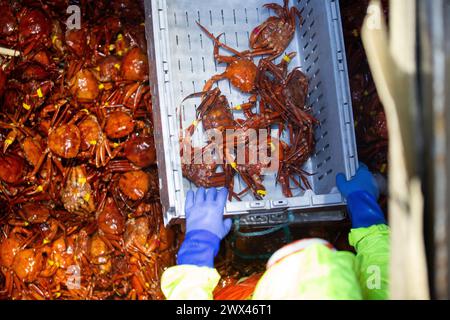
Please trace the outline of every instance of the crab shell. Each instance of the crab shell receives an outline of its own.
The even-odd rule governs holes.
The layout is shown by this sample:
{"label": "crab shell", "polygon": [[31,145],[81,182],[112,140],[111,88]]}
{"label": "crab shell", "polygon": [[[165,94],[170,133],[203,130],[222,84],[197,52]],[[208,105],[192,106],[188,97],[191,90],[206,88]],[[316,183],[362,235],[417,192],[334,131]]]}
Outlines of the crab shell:
{"label": "crab shell", "polygon": [[66,210],[72,213],[90,213],[94,212],[96,208],[94,202],[92,189],[90,185],[87,181],[86,173],[83,167],[79,166],[73,168],[70,173],[67,181],[61,193],[61,199],[63,203]]}
{"label": "crab shell", "polygon": [[228,65],[226,72],[226,76],[230,81],[232,85],[240,90],[245,93],[249,93],[253,91],[255,85],[255,81],[257,73],[257,67],[252,61],[245,59],[240,59],[235,61]]}
{"label": "crab shell", "polygon": [[59,126],[56,130],[51,131],[48,138],[48,145],[51,151],[60,157],[69,159],[71,158],[75,158],[78,154],[81,142],[81,135],[79,129],[75,125],[71,124]]}

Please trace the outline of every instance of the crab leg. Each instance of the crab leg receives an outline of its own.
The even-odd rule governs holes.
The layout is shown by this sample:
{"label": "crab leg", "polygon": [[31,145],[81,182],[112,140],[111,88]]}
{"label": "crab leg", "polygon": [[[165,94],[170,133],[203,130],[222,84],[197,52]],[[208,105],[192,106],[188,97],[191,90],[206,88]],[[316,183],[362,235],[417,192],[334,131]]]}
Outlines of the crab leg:
{"label": "crab leg", "polygon": [[203,26],[197,21],[196,20],[197,25],[206,33],[208,37],[212,39],[215,43],[217,45],[229,51],[237,56],[242,57],[244,57],[244,55],[240,52],[220,42],[219,39],[222,34],[217,37],[217,38],[211,33]]}

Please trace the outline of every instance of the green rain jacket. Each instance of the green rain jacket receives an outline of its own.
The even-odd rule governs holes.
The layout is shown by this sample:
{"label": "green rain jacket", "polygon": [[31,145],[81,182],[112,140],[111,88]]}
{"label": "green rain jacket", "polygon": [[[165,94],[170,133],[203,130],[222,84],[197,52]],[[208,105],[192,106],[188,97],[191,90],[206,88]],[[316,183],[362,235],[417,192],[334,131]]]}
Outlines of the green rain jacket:
{"label": "green rain jacket", "polygon": [[[290,253],[269,267],[256,286],[253,296],[253,300],[290,299],[334,299],[355,300],[364,299],[375,300],[388,299],[389,227],[383,224],[366,228],[352,229],[349,236],[349,242],[357,252],[356,257],[352,252],[337,251],[323,244],[314,244],[295,252]],[[178,265],[165,270],[161,280],[162,290],[167,299],[173,299],[177,300],[186,299],[192,300],[199,299],[213,299],[213,292],[220,279],[217,270],[211,268],[188,265]]]}

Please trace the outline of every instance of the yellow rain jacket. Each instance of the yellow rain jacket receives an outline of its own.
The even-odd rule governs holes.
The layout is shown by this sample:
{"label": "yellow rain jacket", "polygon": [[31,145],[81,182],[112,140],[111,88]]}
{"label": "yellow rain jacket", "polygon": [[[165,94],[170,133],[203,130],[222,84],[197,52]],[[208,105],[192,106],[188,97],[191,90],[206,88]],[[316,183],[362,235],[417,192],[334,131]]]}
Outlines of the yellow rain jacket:
{"label": "yellow rain jacket", "polygon": [[[349,242],[355,249],[357,254],[341,251],[337,251],[324,241],[315,239],[307,240],[301,244],[297,243],[291,244],[279,250],[269,261],[267,270],[258,283],[253,296],[253,300],[288,299],[343,299],[347,300],[368,299],[388,299],[389,227],[383,224],[364,228],[352,229],[349,238]],[[161,280],[162,290],[167,299],[213,299],[213,292],[220,279],[218,272],[212,268],[189,265],[178,265],[165,270]]]}

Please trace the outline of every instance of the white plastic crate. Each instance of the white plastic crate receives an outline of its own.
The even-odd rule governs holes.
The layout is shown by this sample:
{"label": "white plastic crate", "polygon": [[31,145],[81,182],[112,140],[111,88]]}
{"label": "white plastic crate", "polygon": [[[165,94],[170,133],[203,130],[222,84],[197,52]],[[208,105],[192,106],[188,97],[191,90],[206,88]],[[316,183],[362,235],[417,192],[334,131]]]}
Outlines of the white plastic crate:
{"label": "white plastic crate", "polygon": [[[195,108],[201,100],[192,99],[181,104],[183,99],[192,93],[201,91],[206,80],[225,69],[226,65],[218,65],[213,59],[213,43],[200,29],[195,22],[199,21],[215,35],[225,33],[220,40],[240,51],[247,50],[250,31],[274,13],[262,6],[271,0],[227,0],[149,0],[145,2],[148,51],[151,63],[151,83],[153,87],[153,107],[162,203],[167,223],[184,217],[184,204],[186,191],[196,187],[182,176],[179,140],[179,107],[183,113],[183,128],[187,127],[195,118]],[[298,27],[294,39],[285,52],[297,52],[297,57],[290,63],[290,69],[299,66],[309,79],[309,92],[307,103],[313,109],[313,114],[322,124],[315,129],[316,147],[314,154],[305,164],[304,169],[314,175],[308,178],[313,190],[294,190],[294,198],[283,197],[280,186],[275,184],[275,176],[265,176],[264,183],[268,193],[264,200],[255,200],[250,192],[242,201],[227,202],[226,214],[232,215],[280,213],[291,210],[310,217],[315,215],[311,211],[320,210],[319,221],[327,209],[333,210],[344,205],[344,200],[335,186],[335,177],[338,172],[345,172],[348,178],[355,174],[358,161],[357,157],[349,85],[338,0],[291,0],[290,5],[296,5],[303,15],[303,26]],[[228,81],[220,81],[219,86],[232,106],[246,101],[248,96],[231,87]],[[246,187],[237,177],[235,184],[237,191]],[[274,0],[282,5],[283,0]]]}

